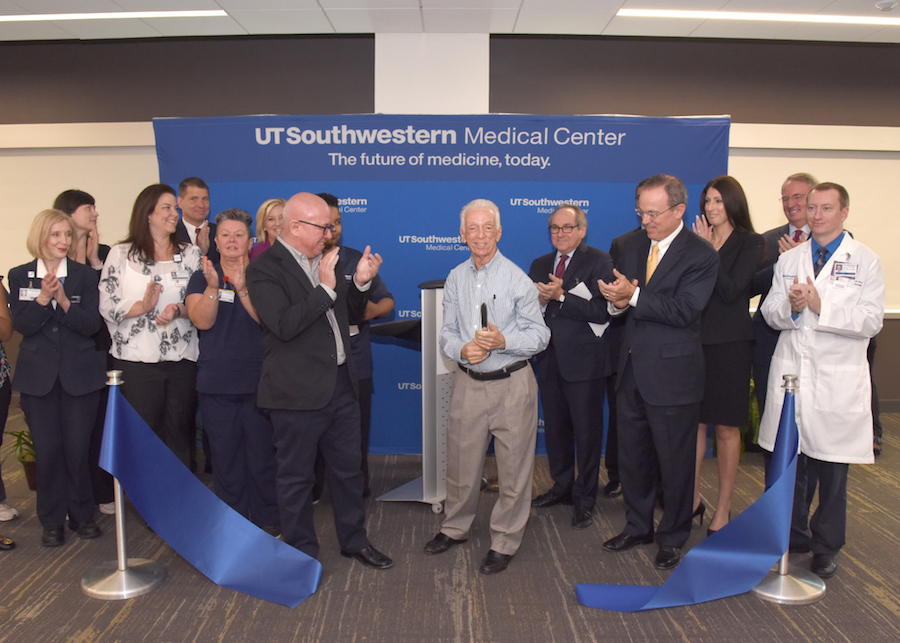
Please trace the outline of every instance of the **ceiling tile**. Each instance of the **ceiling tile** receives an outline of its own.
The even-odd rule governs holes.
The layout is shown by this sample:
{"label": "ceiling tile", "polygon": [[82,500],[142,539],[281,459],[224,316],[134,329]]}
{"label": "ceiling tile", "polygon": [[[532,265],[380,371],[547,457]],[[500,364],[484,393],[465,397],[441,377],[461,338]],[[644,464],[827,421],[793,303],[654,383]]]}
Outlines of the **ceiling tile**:
{"label": "ceiling tile", "polygon": [[320,4],[317,0],[218,0],[217,4],[231,15],[233,15],[233,11],[258,11],[262,12],[269,11],[313,9],[321,9]]}
{"label": "ceiling tile", "polygon": [[419,4],[418,0],[319,0],[319,4],[326,9],[364,9],[368,10],[391,9],[419,9]]}
{"label": "ceiling tile", "polygon": [[133,20],[93,20],[61,21],[51,23],[75,37],[83,40],[100,39],[141,38],[160,37],[160,32],[154,29],[146,22],[142,20],[135,19]]}
{"label": "ceiling tile", "polygon": [[800,23],[794,25],[783,34],[783,38],[794,40],[813,40],[849,42],[856,42],[883,31],[884,27],[869,25],[823,24]]}
{"label": "ceiling tile", "polygon": [[31,13],[40,14],[63,13],[108,12],[122,10],[113,0],[79,0],[75,3],[71,0],[16,0],[15,3],[25,11],[15,13]]}
{"label": "ceiling tile", "polygon": [[244,11],[236,10],[230,11],[230,16],[244,29],[251,34],[310,34],[333,33],[336,31],[322,9],[309,9],[292,11],[284,10],[262,11]]}
{"label": "ceiling tile", "polygon": [[900,43],[900,27],[889,27],[863,39],[862,42]]}
{"label": "ceiling tile", "polygon": [[438,8],[430,9],[422,8],[425,32],[434,33],[512,33],[518,13],[518,9],[442,9]]}
{"label": "ceiling tile", "polygon": [[414,9],[326,9],[326,13],[334,28],[339,33],[422,33],[422,21],[419,9]]}
{"label": "ceiling tile", "polygon": [[420,3],[423,9],[518,9],[523,0],[421,0]]}
{"label": "ceiling tile", "polygon": [[690,37],[705,38],[728,38],[739,39],[743,38],[756,39],[780,39],[795,23],[758,21],[706,20],[690,33]]}
{"label": "ceiling tile", "polygon": [[615,15],[616,8],[584,8],[572,9],[562,12],[555,9],[535,7],[523,7],[520,11],[515,26],[515,34],[565,34],[588,35],[601,33]]}
{"label": "ceiling tile", "polygon": [[639,36],[668,37],[687,37],[702,24],[704,20],[686,19],[618,17],[613,18],[604,30],[602,35]]}
{"label": "ceiling tile", "polygon": [[150,27],[160,32],[161,35],[170,37],[185,36],[246,35],[246,31],[239,24],[229,17],[214,17],[210,18],[154,18],[145,20]]}
{"label": "ceiling tile", "polygon": [[114,0],[115,4],[119,5],[123,10],[132,11],[159,11],[204,10],[217,10],[222,9],[219,3],[214,0],[190,0],[187,2],[184,0]]}
{"label": "ceiling tile", "polygon": [[72,35],[49,22],[38,22],[34,23],[0,23],[0,41],[54,40],[57,39],[73,39]]}

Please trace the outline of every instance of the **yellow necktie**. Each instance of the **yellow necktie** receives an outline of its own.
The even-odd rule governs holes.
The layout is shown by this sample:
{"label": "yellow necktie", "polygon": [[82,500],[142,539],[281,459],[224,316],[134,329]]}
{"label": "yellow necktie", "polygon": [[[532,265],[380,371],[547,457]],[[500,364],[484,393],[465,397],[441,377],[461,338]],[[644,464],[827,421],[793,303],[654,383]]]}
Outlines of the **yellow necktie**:
{"label": "yellow necktie", "polygon": [[646,275],[646,279],[645,283],[649,281],[654,273],[658,263],[658,258],[659,254],[658,243],[653,243],[650,253],[647,260]]}

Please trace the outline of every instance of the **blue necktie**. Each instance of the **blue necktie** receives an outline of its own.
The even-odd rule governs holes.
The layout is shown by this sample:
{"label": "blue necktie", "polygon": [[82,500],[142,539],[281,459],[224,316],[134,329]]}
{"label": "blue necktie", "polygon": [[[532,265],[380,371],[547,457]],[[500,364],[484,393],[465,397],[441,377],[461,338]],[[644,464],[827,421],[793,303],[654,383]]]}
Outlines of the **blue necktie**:
{"label": "blue necktie", "polygon": [[825,265],[827,261],[827,257],[828,251],[825,247],[821,247],[817,249],[818,256],[814,264],[814,273],[816,278],[820,272]]}

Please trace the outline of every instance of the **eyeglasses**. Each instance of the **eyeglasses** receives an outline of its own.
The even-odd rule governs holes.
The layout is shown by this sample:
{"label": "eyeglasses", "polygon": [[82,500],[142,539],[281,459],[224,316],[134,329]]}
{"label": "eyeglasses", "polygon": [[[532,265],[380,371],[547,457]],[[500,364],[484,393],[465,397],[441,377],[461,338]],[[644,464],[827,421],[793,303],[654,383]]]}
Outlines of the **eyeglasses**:
{"label": "eyeglasses", "polygon": [[324,234],[330,232],[334,232],[336,226],[328,224],[324,226],[320,225],[307,221],[302,220],[298,220],[299,222],[316,227],[322,230]]}
{"label": "eyeglasses", "polygon": [[635,212],[638,218],[642,220],[644,216],[646,216],[653,220],[665,213],[682,204],[678,203],[660,212],[644,211],[639,210],[641,209],[635,209]]}
{"label": "eyeglasses", "polygon": [[550,225],[549,230],[551,235],[559,234],[561,232],[568,234],[581,226],[575,225],[566,225],[560,226],[554,225]]}

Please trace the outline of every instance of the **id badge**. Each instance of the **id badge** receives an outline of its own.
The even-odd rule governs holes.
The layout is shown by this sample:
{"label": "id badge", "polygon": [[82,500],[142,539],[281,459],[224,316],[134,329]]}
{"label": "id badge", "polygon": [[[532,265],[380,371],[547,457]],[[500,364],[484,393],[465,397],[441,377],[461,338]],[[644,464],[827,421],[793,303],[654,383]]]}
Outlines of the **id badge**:
{"label": "id badge", "polygon": [[41,290],[38,288],[29,287],[29,288],[24,287],[19,289],[19,301],[34,301],[40,294]]}
{"label": "id badge", "polygon": [[221,287],[218,291],[218,300],[221,302],[234,303],[235,299],[235,291],[226,289],[221,289]]}
{"label": "id badge", "polygon": [[186,270],[182,269],[178,269],[171,272],[170,276],[175,285],[180,287],[185,286],[189,278],[189,274]]}
{"label": "id badge", "polygon": [[836,261],[833,266],[832,275],[837,279],[846,279],[851,280],[856,278],[858,270],[858,264],[846,262],[838,262]]}

